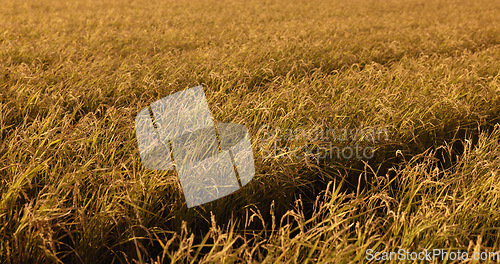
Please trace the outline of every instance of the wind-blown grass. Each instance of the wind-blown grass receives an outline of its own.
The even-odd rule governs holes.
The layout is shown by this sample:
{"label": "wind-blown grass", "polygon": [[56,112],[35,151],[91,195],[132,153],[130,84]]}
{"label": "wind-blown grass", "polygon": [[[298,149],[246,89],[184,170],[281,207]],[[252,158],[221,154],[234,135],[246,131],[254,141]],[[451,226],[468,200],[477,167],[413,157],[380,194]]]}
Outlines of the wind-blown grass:
{"label": "wind-blown grass", "polygon": [[[499,217],[500,61],[500,5],[494,1],[370,1],[162,1],[5,1],[1,2],[0,21],[0,263],[58,263],[235,262],[340,263],[366,261],[366,250],[383,251],[441,249],[475,251],[498,251]],[[150,171],[141,165],[133,124],[136,113],[161,97],[197,85],[203,85],[211,111],[217,121],[245,124],[251,134],[257,175],[247,187],[218,201],[187,210],[175,172]],[[387,128],[389,139],[376,142],[373,160],[317,159],[303,154],[305,143],[314,148],[329,143],[322,140],[279,141],[281,135],[265,136],[266,131],[302,129],[308,131],[338,128]],[[275,146],[281,147],[280,157],[264,157]],[[338,143],[342,147],[358,143],[354,140]]]}

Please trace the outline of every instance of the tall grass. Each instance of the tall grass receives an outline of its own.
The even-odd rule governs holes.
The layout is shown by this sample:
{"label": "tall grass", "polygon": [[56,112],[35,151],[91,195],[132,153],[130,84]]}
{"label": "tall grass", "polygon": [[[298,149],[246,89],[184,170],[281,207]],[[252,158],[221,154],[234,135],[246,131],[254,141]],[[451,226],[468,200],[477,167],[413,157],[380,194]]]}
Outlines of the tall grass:
{"label": "tall grass", "polygon": [[[500,4],[494,1],[433,0],[347,1],[127,1],[24,1],[0,0],[0,263],[144,263],[157,262],[341,263],[367,261],[366,250],[385,251],[434,249],[481,251],[498,251],[499,218],[500,60]],[[256,170],[255,180],[241,190],[222,199],[188,210],[175,172],[151,171],[141,165],[134,130],[134,117],[140,110],[165,95],[200,84],[204,86],[211,112],[217,121],[245,124],[252,138]],[[266,131],[302,130],[309,131],[339,128],[386,128],[389,138],[374,143],[374,159],[320,159],[304,154],[309,147],[320,148],[329,142],[320,139],[283,141],[281,134],[266,135]],[[278,156],[266,156],[276,145],[281,151]],[[340,147],[361,143],[354,140],[338,143]]]}

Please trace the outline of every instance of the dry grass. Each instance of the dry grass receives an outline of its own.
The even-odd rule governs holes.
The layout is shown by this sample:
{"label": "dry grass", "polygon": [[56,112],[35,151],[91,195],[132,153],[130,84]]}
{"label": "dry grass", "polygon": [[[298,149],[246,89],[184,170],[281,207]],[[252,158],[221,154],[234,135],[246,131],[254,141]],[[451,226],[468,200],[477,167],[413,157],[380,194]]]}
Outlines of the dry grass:
{"label": "dry grass", "polygon": [[[0,263],[139,263],[158,262],[343,263],[365,261],[367,248],[377,251],[418,250],[437,248],[474,251],[499,251],[500,221],[500,73],[500,3],[495,1],[432,0],[279,1],[109,1],[24,1],[0,0]],[[200,84],[204,86],[213,116],[221,122],[242,123],[249,129],[254,146],[256,176],[248,186],[234,194],[204,206],[187,210],[175,173],[146,170],[141,164],[134,132],[134,119],[139,110],[165,95]],[[376,143],[376,156],[369,160],[316,159],[310,156],[296,158],[289,149],[302,153],[304,143],[298,139],[282,142],[278,134],[263,143],[264,125],[272,132],[276,129],[387,128],[390,138]],[[283,150],[280,157],[263,157],[275,145]],[[307,144],[318,148],[327,142],[315,139]]]}

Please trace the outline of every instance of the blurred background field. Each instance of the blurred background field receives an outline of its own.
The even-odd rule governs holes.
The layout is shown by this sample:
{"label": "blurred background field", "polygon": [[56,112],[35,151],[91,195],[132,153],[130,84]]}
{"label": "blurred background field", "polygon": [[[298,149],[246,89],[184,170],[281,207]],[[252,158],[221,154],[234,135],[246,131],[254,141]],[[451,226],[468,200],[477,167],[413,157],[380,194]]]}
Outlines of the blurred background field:
{"label": "blurred background field", "polygon": [[[366,261],[366,250],[385,251],[434,249],[477,251],[500,251],[500,1],[431,0],[277,1],[261,0],[181,1],[96,1],[0,0],[0,263],[153,263],[178,262],[233,263],[344,263]],[[240,191],[209,204],[187,210],[175,172],[152,171],[141,166],[134,128],[134,116],[149,104],[171,93],[203,84],[212,115],[219,122],[244,124],[248,128],[254,147],[256,175],[252,182]],[[372,144],[376,151],[373,159],[321,159],[308,155],[294,155],[286,150],[307,151],[302,140],[281,141],[281,135],[268,136],[265,131],[334,129],[383,128],[389,132],[387,139]],[[314,149],[328,142],[312,140],[306,144]],[[267,155],[276,145],[281,149],[280,156]],[[350,140],[346,147],[358,143]]]}

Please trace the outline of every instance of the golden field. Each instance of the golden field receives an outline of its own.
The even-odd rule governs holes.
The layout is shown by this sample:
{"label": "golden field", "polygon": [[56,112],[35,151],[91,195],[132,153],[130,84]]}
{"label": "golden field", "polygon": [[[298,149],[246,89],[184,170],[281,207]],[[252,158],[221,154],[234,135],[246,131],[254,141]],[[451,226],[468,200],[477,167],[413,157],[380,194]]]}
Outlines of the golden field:
{"label": "golden field", "polygon": [[[132,0],[98,1],[0,0],[0,263],[348,263],[371,262],[366,250],[383,251],[442,249],[449,251],[500,252],[500,1],[418,0],[291,1],[279,0],[136,1]],[[143,108],[166,95],[202,84],[213,116],[219,122],[245,124],[253,142],[256,174],[252,182],[237,192],[212,203],[187,209],[175,172],[147,170],[141,164],[134,128],[134,116]],[[314,131],[341,129],[385,129],[388,137],[370,142],[360,138],[337,142],[342,147],[368,143],[376,151],[371,159],[344,159],[334,155],[323,159],[307,153],[329,143],[325,138],[293,137],[283,141],[285,131]]]}

